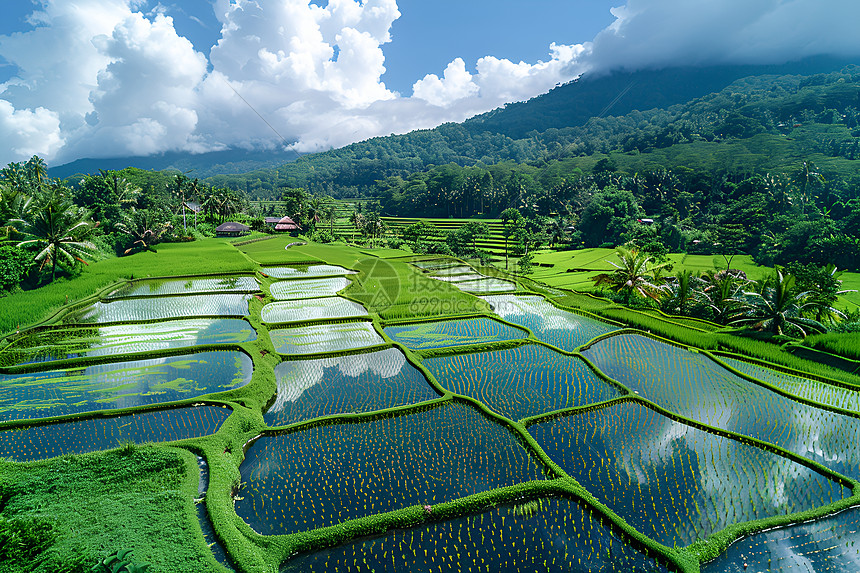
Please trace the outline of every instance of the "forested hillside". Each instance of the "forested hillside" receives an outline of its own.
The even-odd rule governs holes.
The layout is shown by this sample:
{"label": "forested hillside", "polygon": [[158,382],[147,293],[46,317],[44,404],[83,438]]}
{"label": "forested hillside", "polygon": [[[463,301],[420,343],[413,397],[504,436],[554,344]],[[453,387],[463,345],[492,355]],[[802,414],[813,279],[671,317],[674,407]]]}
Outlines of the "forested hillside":
{"label": "forested hillside", "polygon": [[[213,185],[246,190],[251,196],[275,197],[279,187],[303,187],[312,192],[340,196],[372,195],[377,181],[392,176],[406,177],[439,165],[488,166],[505,162],[528,163],[539,168],[553,161],[576,159],[606,153],[642,154],[634,160],[618,162],[622,168],[642,169],[651,167],[764,172],[793,168],[797,160],[815,156],[817,163],[844,175],[850,166],[830,159],[852,159],[857,153],[856,127],[859,89],[857,70],[849,66],[828,74],[748,75],[757,72],[789,69],[750,66],[642,72],[579,81],[560,87],[539,98],[478,117],[463,124],[447,124],[435,129],[373,139],[324,153],[303,157],[293,163],[239,175],[219,175],[209,179]],[[801,71],[825,66],[826,61],[795,67]],[[692,94],[701,94],[690,100],[683,99]],[[724,88],[710,91],[729,82]]]}

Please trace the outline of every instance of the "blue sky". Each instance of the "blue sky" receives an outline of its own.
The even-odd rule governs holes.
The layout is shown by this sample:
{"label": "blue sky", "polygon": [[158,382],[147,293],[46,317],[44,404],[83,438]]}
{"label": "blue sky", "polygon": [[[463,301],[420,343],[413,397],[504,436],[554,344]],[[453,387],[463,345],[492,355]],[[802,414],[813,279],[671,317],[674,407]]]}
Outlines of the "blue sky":
{"label": "blue sky", "polygon": [[779,63],[815,54],[860,55],[860,3],[855,0],[395,0],[49,0],[3,0],[0,23],[0,165],[38,154],[54,165],[79,158],[154,154],[169,151],[204,152],[234,147],[261,149],[289,146],[303,152],[329,149],[370,137],[430,128],[538,95],[585,72],[718,63]]}

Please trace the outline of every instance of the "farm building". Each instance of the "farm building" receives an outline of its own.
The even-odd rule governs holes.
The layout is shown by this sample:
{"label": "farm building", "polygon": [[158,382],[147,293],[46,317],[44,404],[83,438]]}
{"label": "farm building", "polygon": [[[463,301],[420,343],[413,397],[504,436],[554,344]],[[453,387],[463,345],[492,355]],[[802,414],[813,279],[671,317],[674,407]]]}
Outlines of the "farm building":
{"label": "farm building", "polygon": [[250,227],[241,223],[235,222],[226,222],[216,227],[216,237],[236,237],[248,234]]}
{"label": "farm building", "polygon": [[287,216],[282,217],[265,217],[265,225],[272,227],[275,231],[282,232],[288,232],[292,235],[296,234],[302,230],[302,227],[291,218]]}

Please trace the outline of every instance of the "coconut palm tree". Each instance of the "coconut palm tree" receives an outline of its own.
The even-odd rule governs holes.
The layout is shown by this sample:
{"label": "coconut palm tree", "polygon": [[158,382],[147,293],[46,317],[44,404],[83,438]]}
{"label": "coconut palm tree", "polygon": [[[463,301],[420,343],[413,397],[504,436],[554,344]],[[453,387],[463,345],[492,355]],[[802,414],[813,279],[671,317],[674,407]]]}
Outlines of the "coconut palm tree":
{"label": "coconut palm tree", "polygon": [[26,238],[17,245],[21,247],[35,247],[37,251],[34,260],[41,263],[40,271],[46,264],[51,264],[51,282],[55,279],[58,260],[73,265],[75,261],[85,262],[84,257],[91,257],[96,250],[95,245],[87,240],[93,229],[90,220],[89,213],[76,207],[67,199],[57,196],[47,202],[43,209],[35,213],[30,220],[17,219],[12,222]]}
{"label": "coconut palm tree", "polygon": [[666,265],[666,263],[651,266],[652,258],[645,253],[634,248],[616,247],[616,254],[619,260],[619,264],[608,261],[616,270],[611,273],[603,273],[591,278],[597,287],[607,285],[610,290],[616,293],[623,294],[623,299],[626,305],[631,302],[634,293],[640,296],[658,300],[659,294],[664,287],[650,277],[655,269]]}
{"label": "coconut palm tree", "polygon": [[132,246],[123,252],[127,255],[137,249],[155,251],[153,245],[158,242],[163,235],[172,228],[167,213],[159,212],[154,209],[142,209],[123,213],[123,221],[116,225],[118,230],[128,235],[133,239]]}
{"label": "coconut palm tree", "polygon": [[728,323],[736,312],[740,304],[738,300],[748,282],[745,274],[740,271],[711,270],[705,272],[695,280],[697,286],[696,291],[699,301],[711,310],[713,321],[724,325]]}
{"label": "coconut palm tree", "polygon": [[739,304],[739,310],[729,324],[745,326],[779,335],[796,335],[805,336],[810,332],[823,332],[827,329],[818,321],[804,317],[805,313],[813,310],[814,304],[808,300],[810,292],[796,292],[796,278],[790,274],[783,275],[778,269],[772,286],[761,284],[761,292],[747,291],[735,299]]}

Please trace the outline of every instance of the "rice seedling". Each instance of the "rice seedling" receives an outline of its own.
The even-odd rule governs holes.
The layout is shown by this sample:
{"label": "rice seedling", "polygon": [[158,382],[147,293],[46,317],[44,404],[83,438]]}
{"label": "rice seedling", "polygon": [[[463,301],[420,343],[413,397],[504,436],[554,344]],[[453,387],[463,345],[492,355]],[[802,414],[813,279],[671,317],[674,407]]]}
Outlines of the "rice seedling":
{"label": "rice seedling", "polygon": [[77,368],[0,376],[0,421],[45,417],[91,411],[133,407],[187,399],[242,386],[250,382],[253,366],[250,358],[246,353],[235,351],[213,351],[154,359],[99,364]]}
{"label": "rice seedling", "polygon": [[67,454],[78,454],[114,448],[124,444],[136,444],[146,442],[165,442],[198,437],[214,433],[230,414],[230,409],[214,406],[197,406],[136,413],[108,418],[98,418],[4,430],[0,430],[0,456],[22,461],[40,460]]}
{"label": "rice seedling", "polygon": [[384,343],[384,339],[379,335],[370,322],[347,322],[349,323],[314,325],[283,329],[274,329],[269,331],[272,342],[277,352],[287,355],[315,354],[363,348]]}
{"label": "rice seedling", "polygon": [[536,296],[492,295],[481,297],[490,304],[495,314],[508,321],[529,328],[538,339],[566,351],[572,351],[596,337],[618,329],[618,327],[578,314],[557,308],[541,297]]}
{"label": "rice seedling", "polygon": [[15,338],[11,344],[0,352],[0,365],[5,366],[26,363],[34,363],[88,356],[105,356],[154,351],[208,344],[238,344],[256,339],[256,332],[247,321],[239,319],[183,319],[154,323],[125,324],[97,327],[61,327],[32,331]]}
{"label": "rice seedling", "polygon": [[581,359],[557,353],[541,345],[528,344],[518,348],[426,359],[422,362],[443,387],[453,392],[478,399],[494,410],[507,417],[516,420],[563,408],[583,405],[604,401],[619,395],[618,390],[595,375]]}
{"label": "rice seedling", "polygon": [[860,333],[855,332],[853,333],[831,333],[808,336],[802,341],[803,345],[808,346],[817,350],[834,354],[853,360],[860,360]]}
{"label": "rice seedling", "polygon": [[368,316],[368,312],[362,305],[340,297],[324,297],[326,298],[274,302],[264,306],[261,312],[261,318],[264,323],[287,323],[326,319],[337,319],[363,317]]}
{"label": "rice seedling", "polygon": [[394,572],[407,571],[421,573],[452,571],[491,573],[506,571],[560,572],[565,571],[669,573],[665,566],[641,553],[620,539],[618,535],[578,504],[567,499],[549,498],[525,502],[528,506],[539,505],[540,510],[532,514],[523,514],[516,509],[523,506],[505,504],[482,513],[448,521],[432,522],[410,529],[393,531],[383,535],[362,539],[326,550],[297,556],[283,565],[281,572],[317,571]]}
{"label": "rice seedling", "polygon": [[851,573],[857,570],[860,559],[860,508],[855,507],[840,513],[814,522],[773,529],[744,538],[731,545],[726,552],[713,561],[702,566],[702,573],[720,573],[734,571],[778,571],[782,573],[828,572],[837,573]]}
{"label": "rice seedling", "polygon": [[214,292],[228,292],[239,293],[256,292],[260,290],[259,283],[251,276],[229,276],[218,278],[195,278],[148,280],[137,280],[131,281],[110,292],[107,296],[108,299],[125,297],[194,294]]}
{"label": "rice seedling", "polygon": [[589,491],[639,531],[668,546],[685,546],[698,539],[703,539],[731,524],[793,513],[832,503],[851,495],[850,490],[802,465],[774,453],[724,437],[708,433],[671,420],[638,403],[621,403],[580,414],[563,417],[530,426],[529,431],[548,455]]}
{"label": "rice seedling", "polygon": [[813,379],[794,375],[761,366],[737,359],[726,357],[718,358],[738,371],[773,385],[787,392],[805,399],[827,405],[851,411],[860,414],[860,391],[829,384]]}
{"label": "rice seedling", "polygon": [[384,512],[413,505],[431,505],[499,487],[542,478],[543,472],[511,432],[487,419],[471,406],[459,403],[448,403],[431,409],[393,417],[385,417],[363,422],[317,426],[294,432],[262,437],[250,446],[240,470],[242,481],[247,483],[235,505],[236,513],[255,530],[263,534],[287,534],[335,524],[345,520]]}
{"label": "rice seedling", "polygon": [[273,278],[290,279],[301,279],[331,276],[339,276],[356,274],[356,271],[350,270],[340,266],[324,264],[318,264],[316,265],[310,265],[291,267],[263,267],[262,273]]}
{"label": "rice seedling", "polygon": [[250,294],[199,294],[195,295],[143,298],[114,300],[105,302],[101,301],[64,317],[64,322],[82,324],[145,321],[189,317],[248,316]]}
{"label": "rice seedling", "polygon": [[835,471],[856,479],[860,478],[860,443],[856,438],[860,433],[860,419],[800,403],[733,374],[702,355],[638,335],[625,334],[604,339],[583,352],[600,370],[642,396],[671,411],[709,425],[757,438],[818,462]]}
{"label": "rice seedling", "polygon": [[278,300],[287,300],[333,296],[351,284],[349,279],[342,277],[335,277],[333,278],[311,279],[300,279],[278,282],[271,285],[270,290],[272,297]]}
{"label": "rice seedling", "polygon": [[519,339],[528,337],[526,333],[503,323],[485,318],[473,318],[469,319],[419,323],[415,324],[391,326],[384,329],[386,335],[414,350],[439,348],[488,343]]}
{"label": "rice seedling", "polygon": [[276,366],[277,396],[264,416],[265,422],[271,426],[285,425],[304,420],[333,414],[367,412],[439,398],[421,372],[408,363],[400,350],[392,348],[381,351],[320,359],[287,361]]}

